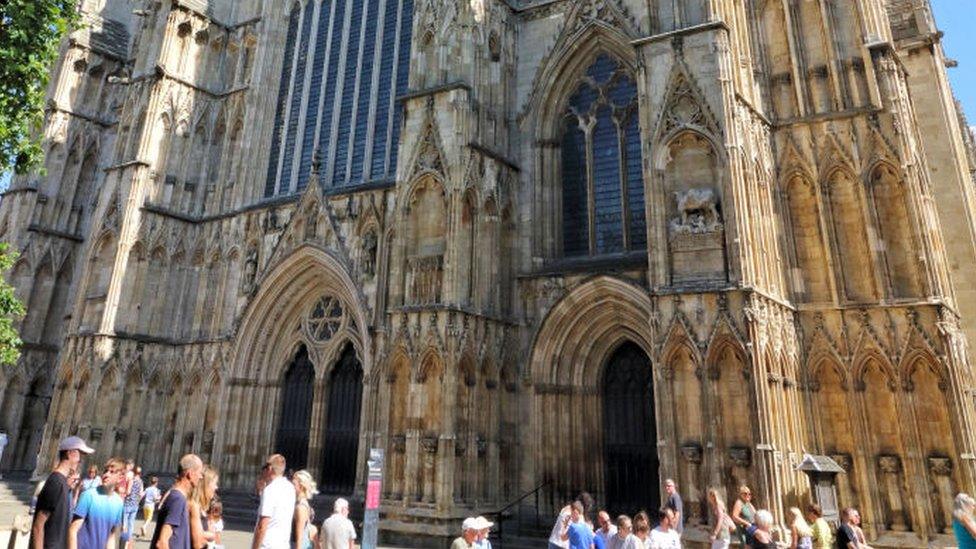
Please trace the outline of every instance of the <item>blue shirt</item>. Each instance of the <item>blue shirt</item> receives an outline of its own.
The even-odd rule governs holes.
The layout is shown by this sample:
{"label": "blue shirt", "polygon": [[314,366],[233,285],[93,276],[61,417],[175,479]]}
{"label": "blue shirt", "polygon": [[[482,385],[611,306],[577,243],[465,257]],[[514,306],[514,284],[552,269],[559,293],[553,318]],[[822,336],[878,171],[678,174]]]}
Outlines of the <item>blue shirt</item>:
{"label": "blue shirt", "polygon": [[952,523],[953,528],[959,549],[972,549],[976,548],[976,540],[969,532],[963,523],[954,517]]}
{"label": "blue shirt", "polygon": [[150,546],[154,548],[160,536],[163,524],[169,524],[173,530],[168,545],[173,549],[191,549],[190,530],[186,497],[179,490],[171,489],[164,498],[159,508],[156,528]]}
{"label": "blue shirt", "polygon": [[101,549],[105,547],[113,529],[117,526],[121,525],[123,512],[123,500],[117,493],[104,494],[101,490],[89,490],[82,493],[74,512],[74,520],[82,519],[83,523],[77,535],[78,549]]}
{"label": "blue shirt", "polygon": [[585,523],[581,522],[579,523],[573,523],[569,526],[568,531],[569,549],[590,549],[594,541],[594,535],[590,527]]}

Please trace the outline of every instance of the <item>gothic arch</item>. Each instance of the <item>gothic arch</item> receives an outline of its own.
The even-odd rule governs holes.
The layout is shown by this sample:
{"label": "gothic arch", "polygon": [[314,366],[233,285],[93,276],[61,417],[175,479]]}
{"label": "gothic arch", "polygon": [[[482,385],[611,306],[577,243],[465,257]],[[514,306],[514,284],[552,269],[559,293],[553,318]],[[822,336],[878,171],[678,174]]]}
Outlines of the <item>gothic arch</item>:
{"label": "gothic arch", "polygon": [[919,298],[923,292],[922,275],[918,268],[917,238],[912,228],[918,225],[909,200],[911,195],[906,182],[900,171],[887,162],[878,161],[868,173],[867,182],[879,238],[884,242],[883,253],[887,266],[889,290],[893,298]]}
{"label": "gothic arch", "polygon": [[834,255],[841,281],[838,286],[843,289],[843,298],[847,301],[872,301],[876,295],[874,253],[870,245],[863,191],[860,187],[859,180],[845,165],[837,165],[825,171],[823,190],[826,196],[825,204],[830,219],[828,233],[832,238],[830,249]]}
{"label": "gothic arch", "polygon": [[654,346],[649,333],[649,321],[651,314],[651,302],[647,293],[635,284],[609,276],[598,276],[580,285],[553,306],[535,336],[529,369],[534,382],[544,384],[571,384],[577,386],[588,385],[598,378],[599,369],[616,348],[625,341],[631,341],[640,346],[648,357],[653,356]]}
{"label": "gothic arch", "polygon": [[794,170],[783,178],[782,200],[788,219],[787,232],[791,241],[794,272],[791,285],[796,293],[806,301],[829,301],[831,294],[831,287],[829,282],[828,255],[823,232],[821,209],[818,198],[820,194],[814,179],[802,171]]}
{"label": "gothic arch", "polygon": [[883,352],[872,345],[863,345],[856,353],[854,358],[851,378],[854,383],[854,388],[858,390],[864,390],[865,386],[869,383],[868,376],[872,369],[877,369],[887,388],[893,392],[898,385],[899,375]]}
{"label": "gothic arch", "polygon": [[524,119],[534,128],[536,139],[541,141],[557,139],[562,115],[569,97],[578,83],[579,78],[596,57],[604,52],[623,64],[635,75],[638,61],[635,49],[630,44],[631,38],[624,32],[604,22],[594,21],[572,37],[567,38],[550,53],[545,64],[537,73],[531,99],[527,104],[527,112],[535,115]]}
{"label": "gothic arch", "polygon": [[367,377],[372,367],[370,336],[364,327],[369,325],[368,316],[356,286],[342,261],[327,251],[314,245],[305,244],[268,271],[261,283],[259,290],[243,312],[231,367],[235,374],[244,377],[258,376],[268,379],[278,379],[274,376],[281,367],[282,360],[273,360],[284,356],[281,341],[289,348],[296,342],[287,333],[294,329],[298,314],[325,293],[336,296],[349,316],[347,336],[354,342]]}

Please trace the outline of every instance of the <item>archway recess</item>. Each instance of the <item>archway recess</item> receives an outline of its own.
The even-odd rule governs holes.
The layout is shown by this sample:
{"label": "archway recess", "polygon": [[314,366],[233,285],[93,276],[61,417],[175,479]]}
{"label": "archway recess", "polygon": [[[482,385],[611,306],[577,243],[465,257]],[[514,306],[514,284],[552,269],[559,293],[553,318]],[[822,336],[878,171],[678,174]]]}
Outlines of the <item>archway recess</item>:
{"label": "archway recess", "polygon": [[[651,482],[649,494],[656,490],[657,444],[656,437],[658,418],[651,362],[652,339],[650,332],[651,301],[647,292],[636,284],[609,276],[598,276],[574,288],[553,307],[535,337],[529,371],[534,385],[533,409],[536,419],[530,460],[537,483],[547,482],[547,504],[554,507],[582,490],[592,492],[600,504],[632,513],[633,495],[620,492],[620,473],[625,475],[637,469],[621,470],[619,465],[628,460],[647,457],[641,464]],[[645,368],[640,377],[646,382],[640,395],[627,393],[631,406],[606,408],[607,393],[621,388],[620,377],[632,376],[637,367]],[[646,433],[630,438],[623,435],[608,438],[604,418],[608,415],[640,415]],[[588,456],[587,460],[566,460],[569,455]]]}
{"label": "archway recess", "polygon": [[[367,380],[373,363],[371,342],[367,327],[369,315],[361,295],[342,260],[330,252],[314,245],[305,244],[269,268],[258,281],[258,290],[245,310],[233,345],[224,425],[216,448],[237,450],[222,457],[223,468],[230,483],[243,485],[254,473],[253,467],[276,447],[276,438],[282,415],[286,372],[293,363],[299,349],[305,348],[314,371],[306,462],[310,471],[318,478],[327,443],[325,430],[329,407],[331,374],[345,351],[349,350],[360,364],[362,378]],[[351,450],[352,455],[363,456],[357,438],[357,446]],[[360,414],[369,407],[357,403],[355,413]],[[368,424],[359,420],[356,425]]]}

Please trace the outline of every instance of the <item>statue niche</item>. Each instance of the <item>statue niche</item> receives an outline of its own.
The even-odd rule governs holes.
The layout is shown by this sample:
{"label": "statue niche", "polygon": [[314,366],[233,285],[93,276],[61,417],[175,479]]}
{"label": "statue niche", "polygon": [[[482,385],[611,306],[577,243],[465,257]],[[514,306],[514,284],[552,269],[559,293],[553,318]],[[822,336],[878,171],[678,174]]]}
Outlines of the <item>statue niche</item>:
{"label": "statue niche", "polygon": [[669,241],[672,283],[681,284],[722,281],[726,280],[724,229],[718,187],[719,176],[715,154],[710,144],[704,137],[687,131],[672,140],[668,148],[669,157],[665,171],[666,187],[670,192],[668,198],[669,220]]}

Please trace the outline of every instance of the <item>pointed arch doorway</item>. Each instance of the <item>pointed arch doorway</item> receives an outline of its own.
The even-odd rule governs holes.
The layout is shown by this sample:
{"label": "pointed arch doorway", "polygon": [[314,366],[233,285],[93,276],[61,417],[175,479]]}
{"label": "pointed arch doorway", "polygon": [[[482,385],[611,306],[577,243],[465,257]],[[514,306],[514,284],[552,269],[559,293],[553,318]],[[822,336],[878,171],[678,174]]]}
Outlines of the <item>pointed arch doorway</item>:
{"label": "pointed arch doorway", "polygon": [[616,349],[605,364],[600,382],[603,404],[603,445],[605,493],[607,509],[612,514],[633,514],[640,510],[652,512],[660,507],[660,484],[652,368],[648,357],[639,346],[631,342],[626,342]]}
{"label": "pointed arch doorway", "polygon": [[354,347],[350,342],[346,347],[331,372],[329,378],[329,388],[322,457],[320,490],[325,494],[350,495],[355,487],[358,459],[360,416],[363,388],[363,370]]}
{"label": "pointed arch doorway", "polygon": [[310,432],[310,425],[314,388],[314,369],[305,345],[301,345],[285,372],[282,385],[280,414],[275,439],[275,451],[285,457],[288,468],[295,471],[307,467]]}

